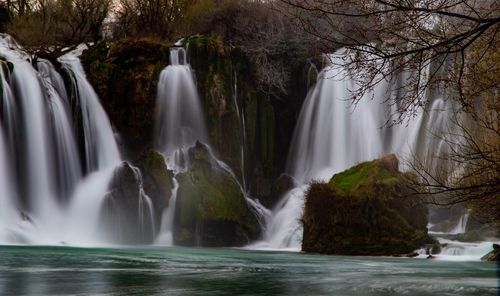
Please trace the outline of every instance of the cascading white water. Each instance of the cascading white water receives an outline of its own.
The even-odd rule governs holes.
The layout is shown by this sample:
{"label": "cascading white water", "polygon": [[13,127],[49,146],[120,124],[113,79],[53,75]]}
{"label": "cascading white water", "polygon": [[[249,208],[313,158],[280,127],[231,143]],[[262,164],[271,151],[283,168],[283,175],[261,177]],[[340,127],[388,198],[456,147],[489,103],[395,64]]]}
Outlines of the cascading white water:
{"label": "cascading white water", "polygon": [[173,182],[173,186],[168,206],[164,211],[161,222],[161,227],[157,241],[157,243],[161,245],[172,246],[173,244],[173,234],[174,218],[176,202],[179,185],[178,181],[174,177]]}
{"label": "cascading white water", "polygon": [[60,76],[49,62],[42,60],[37,64],[47,96],[46,100],[48,105],[50,121],[54,139],[54,155],[53,159],[56,164],[56,182],[58,195],[64,199],[69,198],[70,194],[82,177],[82,171],[75,138],[73,132],[74,128],[69,118],[69,107],[67,104],[67,99],[62,99],[60,94],[66,95],[64,85]]}
{"label": "cascading white water", "polygon": [[22,180],[25,185],[28,205],[35,219],[42,221],[48,221],[52,215],[54,210],[57,211],[58,205],[55,199],[54,188],[53,168],[51,165],[50,152],[52,148],[50,145],[49,138],[47,116],[47,111],[44,102],[44,90],[41,85],[39,79],[41,79],[39,75],[27,60],[28,56],[22,52],[17,44],[8,36],[2,36],[0,43],[0,51],[4,57],[15,65],[10,79],[11,89],[19,106],[19,110],[22,115],[22,138],[26,151],[23,169],[26,173],[26,180]]}
{"label": "cascading white water", "polygon": [[9,176],[9,167],[10,167],[7,155],[6,143],[2,132],[1,123],[0,126],[0,193],[0,242],[2,243],[8,241],[9,229],[11,226],[17,219],[17,210],[15,206],[14,197],[13,191],[11,187],[12,182]]}
{"label": "cascading white water", "polygon": [[168,207],[163,211],[161,227],[157,242],[163,245],[173,245],[172,235],[175,207],[178,185],[175,175],[186,168],[187,154],[188,148],[194,145],[197,140],[206,143],[208,139],[200,100],[190,65],[188,63],[185,49],[181,47],[170,48],[170,64],[161,72],[157,92],[157,109],[155,133],[156,147],[164,155],[168,169],[174,171],[174,185]]}
{"label": "cascading white water", "polygon": [[169,165],[174,166],[176,165],[173,160],[174,152],[181,148],[186,148],[192,146],[197,140],[206,143],[207,141],[207,135],[202,108],[190,65],[187,62],[185,49],[180,47],[171,48],[170,57],[170,64],[161,72],[158,84],[156,134],[156,145],[164,154],[168,159]]}
{"label": "cascading white water", "polygon": [[466,232],[468,220],[470,215],[470,211],[468,210],[467,209],[466,213],[461,216],[455,228],[450,231],[449,234],[461,234]]}
{"label": "cascading white water", "polygon": [[90,171],[101,169],[116,165],[121,159],[117,143],[108,117],[100,103],[96,93],[88,81],[80,61],[78,57],[86,47],[80,45],[79,49],[62,56],[59,60],[71,73],[78,92],[78,100],[81,107],[82,118],[85,137],[87,168]]}
{"label": "cascading white water", "polygon": [[9,147],[7,147],[10,152],[15,151],[15,147],[14,145],[15,141],[16,125],[16,108],[14,96],[9,83],[9,79],[10,73],[4,73],[3,68],[7,66],[7,64],[0,61],[0,65],[3,69],[0,69],[0,81],[2,88],[2,95],[1,93],[2,101],[2,108],[1,118],[3,118],[3,122],[5,131],[5,135],[7,143],[9,143]]}
{"label": "cascading white water", "polygon": [[405,125],[386,126],[387,119],[393,116],[394,110],[388,98],[398,99],[391,84],[397,82],[382,80],[354,106],[349,99],[352,91],[358,86],[348,75],[342,64],[342,56],[346,53],[342,50],[328,58],[334,62],[319,73],[316,85],[309,91],[300,114],[293,138],[287,164],[287,174],[295,178],[299,186],[288,192],[276,207],[262,242],[253,245],[254,248],[282,248],[300,250],[302,231],[300,220],[303,210],[305,192],[311,180],[327,181],[333,174],[346,169],[360,162],[377,158],[387,153],[397,153],[400,158],[409,158],[423,140],[426,145],[434,147],[442,144],[426,134],[432,123],[437,134],[453,107],[440,98],[432,97],[427,98],[430,116],[418,115]]}
{"label": "cascading white water", "polygon": [[[30,62],[30,58],[10,36],[0,35],[0,56],[8,62],[1,61],[0,77],[2,82],[0,125],[0,155],[2,166],[0,170],[0,200],[1,204],[0,241],[7,243],[32,243],[55,244],[63,242],[81,244],[88,243],[92,244],[99,243],[97,232],[100,209],[115,167],[120,163],[121,159],[109,120],[92,88],[86,79],[78,57],[82,49],[68,54],[59,60],[71,74],[72,81],[76,89],[84,127],[84,136],[89,175],[82,177],[81,160],[77,147],[69,98],[62,78],[50,62],[43,60],[34,61],[34,66]],[[13,64],[13,71],[2,71],[7,62]],[[9,164],[9,159],[16,163]]]}
{"label": "cascading white water", "polygon": [[[173,243],[172,233],[177,192],[179,184],[175,178],[176,174],[186,169],[189,158],[187,154],[189,148],[193,146],[197,141],[207,144],[208,138],[201,104],[190,65],[187,61],[186,49],[179,47],[175,47],[170,50],[170,64],[161,73],[158,85],[156,129],[155,137],[157,147],[165,157],[168,169],[174,171],[174,185],[168,208],[164,210],[162,217],[162,225],[157,242],[164,245],[169,245]],[[229,166],[216,158],[210,147],[207,145],[211,158],[215,160],[219,166],[232,176],[239,186],[250,208],[255,213],[262,225],[266,223],[266,219],[270,216],[270,212],[258,202],[252,199],[247,193]],[[239,110],[236,95],[236,81],[233,96],[239,119]]]}

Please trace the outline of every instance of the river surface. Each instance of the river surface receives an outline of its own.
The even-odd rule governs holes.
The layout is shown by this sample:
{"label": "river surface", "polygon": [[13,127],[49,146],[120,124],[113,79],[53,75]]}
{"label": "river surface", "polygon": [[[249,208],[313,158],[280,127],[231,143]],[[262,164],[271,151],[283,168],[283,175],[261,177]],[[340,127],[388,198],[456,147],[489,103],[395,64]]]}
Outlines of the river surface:
{"label": "river surface", "polygon": [[161,247],[133,248],[91,248],[24,246],[1,246],[0,251],[0,295],[413,295],[473,295],[478,296],[499,295],[498,281],[499,271],[497,263],[470,261],[463,262],[404,258],[326,256],[297,253],[224,249]]}

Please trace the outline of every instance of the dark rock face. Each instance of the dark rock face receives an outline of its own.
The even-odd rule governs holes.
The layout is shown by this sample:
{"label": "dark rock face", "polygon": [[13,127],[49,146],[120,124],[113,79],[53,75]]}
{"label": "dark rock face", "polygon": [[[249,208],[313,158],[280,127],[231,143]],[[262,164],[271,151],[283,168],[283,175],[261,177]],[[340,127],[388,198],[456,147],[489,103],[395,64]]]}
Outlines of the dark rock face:
{"label": "dark rock face", "polygon": [[128,163],[123,163],[115,171],[110,186],[110,191],[106,197],[101,212],[101,217],[102,223],[108,235],[107,239],[112,242],[123,244],[132,244],[151,243],[154,238],[151,216],[148,208],[141,204],[141,187],[140,180],[132,167]]}
{"label": "dark rock face", "polygon": [[82,63],[85,68],[88,78],[98,95],[115,129],[119,132],[130,155],[139,154],[148,149],[152,148],[153,140],[153,132],[155,116],[157,85],[161,70],[169,64],[169,47],[164,44],[145,40],[123,41],[113,43],[100,43],[85,51],[82,56]]}
{"label": "dark rock face", "polygon": [[116,169],[110,184],[110,191],[105,198],[101,214],[101,219],[108,235],[107,239],[111,242],[125,244],[135,244],[152,243],[160,228],[161,219],[161,215],[164,209],[168,207],[172,189],[172,185],[171,172],[167,170],[163,157],[157,151],[150,151],[144,157],[141,162],[143,166],[142,171],[148,172],[141,176],[140,170],[124,162]]}
{"label": "dark rock face", "polygon": [[263,204],[269,207],[273,206],[280,197],[274,195],[280,188],[273,188],[276,180],[284,170],[289,146],[302,101],[307,93],[306,73],[301,71],[306,61],[293,77],[294,81],[290,83],[293,89],[289,94],[273,95],[262,93],[256,84],[255,67],[240,49],[231,45],[216,37],[191,37],[184,40],[188,45],[189,61],[195,73],[208,127],[210,143],[217,155],[221,159],[232,167],[239,180],[245,179],[245,183],[252,196],[259,199]]}
{"label": "dark rock face", "polygon": [[204,145],[197,142],[195,147],[190,148],[189,153],[190,166],[186,172],[178,175],[179,189],[177,195],[174,223],[174,241],[175,245],[192,246],[242,246],[257,238],[260,234],[260,228],[257,218],[250,210],[238,184],[231,175],[218,165]]}
{"label": "dark rock face", "polygon": [[493,261],[500,262],[500,245],[496,244],[493,244],[493,250],[481,258],[481,260],[486,261]]}
{"label": "dark rock face", "polygon": [[163,212],[169,205],[173,187],[173,172],[168,169],[164,158],[160,153],[155,150],[149,149],[141,154],[139,158],[135,162],[140,170],[142,175],[143,184],[143,188],[145,192],[151,199],[154,206],[155,222],[156,230],[159,230]]}
{"label": "dark rock face", "polygon": [[424,204],[418,199],[410,195],[410,191],[405,180],[408,176],[398,171],[398,160],[393,154],[378,160],[362,163],[348,170],[333,176],[328,184],[318,183],[312,183],[307,193],[303,221],[304,230],[302,250],[308,252],[348,255],[389,255],[408,254],[427,243],[434,243],[427,233],[427,210]]}

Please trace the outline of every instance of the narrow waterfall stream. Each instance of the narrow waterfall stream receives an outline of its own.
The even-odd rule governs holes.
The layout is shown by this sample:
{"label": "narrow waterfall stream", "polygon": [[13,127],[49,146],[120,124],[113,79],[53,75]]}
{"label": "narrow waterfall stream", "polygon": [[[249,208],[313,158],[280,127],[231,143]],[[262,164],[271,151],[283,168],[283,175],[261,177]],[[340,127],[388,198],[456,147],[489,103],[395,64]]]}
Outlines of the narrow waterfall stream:
{"label": "narrow waterfall stream", "polygon": [[161,227],[157,243],[164,245],[173,245],[173,235],[172,237],[177,192],[179,185],[175,178],[176,174],[186,169],[188,160],[187,151],[196,141],[207,142],[207,135],[202,108],[190,65],[187,60],[186,50],[181,47],[175,47],[170,49],[170,64],[161,73],[158,85],[156,125],[155,131],[156,147],[164,156],[168,169],[174,172],[174,185],[168,207],[163,211]]}

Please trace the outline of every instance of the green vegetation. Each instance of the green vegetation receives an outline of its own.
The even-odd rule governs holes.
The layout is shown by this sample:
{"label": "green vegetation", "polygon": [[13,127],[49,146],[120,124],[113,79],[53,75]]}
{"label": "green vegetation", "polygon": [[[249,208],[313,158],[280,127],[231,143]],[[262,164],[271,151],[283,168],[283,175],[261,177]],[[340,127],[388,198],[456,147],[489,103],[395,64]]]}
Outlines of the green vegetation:
{"label": "green vegetation", "polygon": [[393,255],[408,254],[422,246],[433,241],[427,234],[427,209],[418,198],[411,196],[411,192],[406,183],[406,176],[397,170],[397,160],[393,154],[378,160],[363,163],[332,177],[329,183],[312,183],[306,195],[306,201],[303,219],[304,231],[302,249],[307,252],[314,252],[332,254],[361,255]]}
{"label": "green vegetation", "polygon": [[185,245],[216,246],[238,246],[243,245],[258,237],[260,231],[260,227],[254,215],[249,209],[240,187],[232,177],[217,164],[203,145],[199,143],[189,150],[191,164],[187,172],[177,176],[180,185],[177,198],[175,217],[174,238],[176,244]]}
{"label": "green vegetation", "polygon": [[169,46],[159,42],[145,39],[141,40],[127,40],[111,43],[102,42],[85,51],[82,57],[82,61],[87,73],[87,77],[99,96],[113,124],[124,138],[130,150],[139,154],[152,147],[152,135],[154,126],[157,85],[160,72],[169,63]]}
{"label": "green vegetation", "polygon": [[335,175],[332,177],[328,184],[331,189],[335,190],[340,194],[344,195],[348,194],[352,196],[360,195],[364,195],[366,194],[365,190],[370,190],[369,186],[374,183],[379,184],[389,185],[399,182],[398,178],[399,172],[395,171],[394,168],[387,167],[381,164],[379,160],[373,160],[375,161],[366,162],[359,164],[345,171]]}

